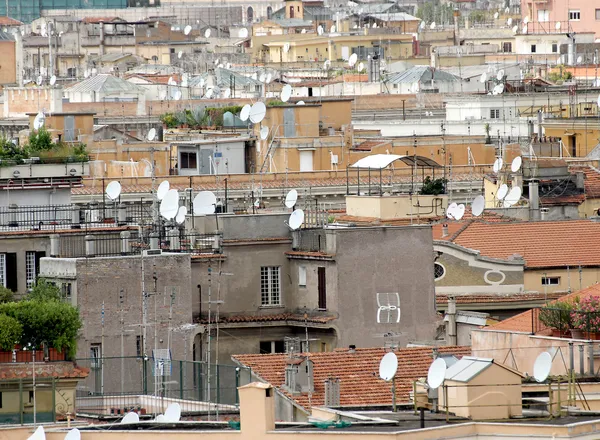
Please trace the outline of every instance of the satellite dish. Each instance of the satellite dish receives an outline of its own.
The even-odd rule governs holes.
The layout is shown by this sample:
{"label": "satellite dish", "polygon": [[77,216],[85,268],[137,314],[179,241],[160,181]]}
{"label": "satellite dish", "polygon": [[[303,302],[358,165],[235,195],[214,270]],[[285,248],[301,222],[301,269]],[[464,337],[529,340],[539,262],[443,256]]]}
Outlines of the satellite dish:
{"label": "satellite dish", "polygon": [[39,130],[40,128],[44,126],[45,122],[45,117],[43,113],[41,112],[39,113],[38,113],[34,119],[33,125],[35,130]]}
{"label": "satellite dish", "polygon": [[583,60],[582,56],[578,56],[577,60],[577,64],[581,64]]}
{"label": "satellite dish", "polygon": [[139,417],[137,413],[133,412],[129,412],[122,418],[120,423],[122,424],[133,423],[138,423],[139,421]]}
{"label": "satellite dish", "polygon": [[530,17],[526,16],[523,21],[525,23],[523,24],[528,24],[529,22],[529,18]]}
{"label": "satellite dish", "polygon": [[177,55],[178,59],[181,59],[183,55],[183,51],[179,51]]}
{"label": "satellite dish", "polygon": [[160,184],[157,190],[157,198],[159,201],[163,200],[163,199],[166,194],[170,189],[170,184],[168,180],[163,180]]}
{"label": "satellite dish", "polygon": [[283,88],[281,92],[280,97],[281,101],[286,102],[290,99],[292,92],[292,86],[288,84],[286,84]]}
{"label": "satellite dish", "polygon": [[242,28],[239,33],[239,37],[242,38],[247,38],[248,36],[248,30],[246,28]]}
{"label": "satellite dish", "polygon": [[306,34],[306,29],[302,29],[301,32],[301,34]]}
{"label": "satellite dish", "polygon": [[335,33],[336,31],[336,26],[334,25],[332,25],[330,29],[330,33]]}
{"label": "satellite dish", "polygon": [[481,74],[480,81],[481,83],[485,83],[487,80],[487,74],[488,73],[484,72]]}
{"label": "satellite dish", "polygon": [[552,356],[547,352],[543,352],[536,358],[533,369],[533,373],[534,377],[537,382],[544,382],[547,378],[549,376],[552,364]]}
{"label": "satellite dish", "polygon": [[293,230],[297,230],[303,224],[304,220],[304,213],[302,209],[295,209],[291,214],[289,218],[288,223],[289,227]]}
{"label": "satellite dish", "polygon": [[243,121],[247,121],[249,117],[251,109],[251,107],[249,104],[245,104],[247,105],[244,105],[240,113],[240,120]]}
{"label": "satellite dish", "polygon": [[177,88],[173,91],[172,96],[173,100],[177,100],[175,101],[181,100],[182,96],[182,94],[181,90]]}
{"label": "satellite dish", "polygon": [[428,385],[432,389],[437,389],[443,384],[445,377],[447,365],[443,358],[436,358],[430,366],[428,371],[427,380]]}
{"label": "satellite dish", "polygon": [[39,426],[29,438],[28,436],[28,440],[44,440],[46,439],[45,432],[43,426]]}
{"label": "satellite dish", "polygon": [[508,193],[508,187],[506,184],[502,184],[499,188],[497,192],[497,196],[498,200],[503,200],[506,196]]}
{"label": "satellite dish", "polygon": [[352,67],[356,64],[358,57],[356,53],[352,53],[349,58],[348,61],[349,66]]}
{"label": "satellite dish", "polygon": [[456,210],[457,210],[458,206],[457,204],[453,202],[447,207],[446,212],[448,218],[453,219],[454,219],[454,215]]}
{"label": "satellite dish", "polygon": [[156,135],[156,130],[155,128],[151,128],[148,132],[147,136],[147,140],[149,141],[153,141],[155,139]]}
{"label": "satellite dish", "polygon": [[498,19],[499,15],[499,13],[497,12],[495,13],[494,14],[494,19]]}
{"label": "satellite dish", "polygon": [[430,29],[433,30],[436,28],[436,23],[434,22],[433,21],[430,25]]}
{"label": "satellite dish", "polygon": [[454,211],[453,215],[455,219],[456,220],[460,220],[464,216],[465,210],[465,205],[460,203]]}
{"label": "satellite dish", "polygon": [[507,25],[510,26],[511,26],[513,21],[511,17],[510,16],[507,20]]}
{"label": "satellite dish", "polygon": [[497,173],[502,169],[503,165],[503,159],[501,158],[497,158],[494,163],[493,166],[493,172],[496,173]]}
{"label": "satellite dish", "polygon": [[297,201],[298,197],[298,193],[296,189],[292,189],[287,193],[284,204],[288,208],[293,208],[295,205]]}
{"label": "satellite dish", "polygon": [[323,63],[323,70],[327,70],[329,69],[331,65],[331,61],[329,59],[327,60]]}
{"label": "satellite dish", "polygon": [[258,77],[257,73],[253,73],[251,77],[253,80],[257,80],[258,78]]}
{"label": "satellite dish", "polygon": [[250,121],[253,123],[260,123],[264,118],[266,114],[266,107],[264,103],[259,101],[252,105],[249,116]]}
{"label": "satellite dish", "polygon": [[561,26],[561,22],[559,21],[557,21],[555,25],[555,29],[558,30],[560,30]]}
{"label": "satellite dish", "polygon": [[357,70],[359,73],[363,71],[364,69],[364,63],[362,62],[361,61],[358,65]]}
{"label": "satellite dish", "polygon": [[301,106],[301,105],[305,105],[305,102],[301,100],[302,101],[298,101],[296,104],[296,105]]}
{"label": "satellite dish", "polygon": [[192,29],[191,25],[186,25],[184,29],[184,35],[189,35]]}
{"label": "satellite dish", "polygon": [[49,84],[52,86],[56,84],[56,81],[57,79],[55,75],[52,75],[50,79]]}
{"label": "satellite dish", "polygon": [[170,86],[176,85],[176,83],[173,77],[171,76],[170,78],[169,76],[168,83],[166,83]]}
{"label": "satellite dish", "polygon": [[92,68],[91,71],[91,75],[94,76],[97,74],[97,70],[96,68]]}
{"label": "satellite dish", "polygon": [[162,414],[158,414],[154,420],[154,421],[158,423],[165,423],[166,421],[166,419],[164,415]]}
{"label": "satellite dish", "polygon": [[518,156],[514,158],[511,164],[511,171],[514,173],[518,172],[520,169],[522,165],[522,157],[520,156]]}
{"label": "satellite dish", "polygon": [[505,73],[502,69],[498,71],[497,76],[497,80],[500,81],[503,79]]}
{"label": "satellite dish", "polygon": [[159,211],[161,216],[167,220],[171,220],[177,215],[179,208],[179,194],[177,190],[173,189],[169,189],[163,197],[161,202]]}
{"label": "satellite dish", "polygon": [[283,47],[283,49],[284,53],[288,53],[290,49],[290,43],[288,42],[286,42]]}
{"label": "satellite dish", "polygon": [[423,30],[426,26],[426,25],[425,21],[421,21],[420,25],[419,26],[419,30]]}
{"label": "satellite dish", "polygon": [[484,196],[480,195],[476,197],[475,198],[471,205],[471,209],[473,216],[479,217],[483,212],[485,207],[485,200]]}
{"label": "satellite dish", "polygon": [[260,138],[263,140],[267,139],[269,132],[269,128],[265,126],[260,129]]}
{"label": "satellite dish", "polygon": [[496,86],[497,90],[497,94],[502,94],[504,92],[504,88],[505,88],[503,83],[501,83]]}
{"label": "satellite dish", "polygon": [[116,200],[120,196],[121,190],[121,184],[117,181],[111,181],[107,186],[105,190],[105,193],[107,197],[111,200]]}
{"label": "satellite dish", "polygon": [[216,200],[216,196],[212,192],[208,191],[202,191],[196,195],[193,201],[193,211],[194,215],[204,215],[213,214],[215,211]]}
{"label": "satellite dish", "polygon": [[178,224],[182,224],[185,220],[185,218],[187,214],[187,207],[185,206],[181,206],[178,211],[176,216],[175,220]]}
{"label": "satellite dish", "polygon": [[382,358],[379,365],[379,374],[380,378],[386,381],[390,381],[395,377],[398,367],[398,360],[396,354],[392,352],[387,352]]}
{"label": "satellite dish", "polygon": [[319,36],[323,34],[323,28],[320,24],[317,29],[317,32]]}
{"label": "satellite dish", "polygon": [[89,69],[85,69],[84,74],[84,78],[87,78],[85,79],[89,78],[90,74],[90,70]]}
{"label": "satellite dish", "polygon": [[213,95],[214,91],[211,87],[211,89],[208,89],[205,95],[206,97],[206,98],[210,99]]}
{"label": "satellite dish", "polygon": [[520,200],[522,193],[521,187],[517,186],[511,188],[504,200],[504,205],[512,206],[516,204]]}
{"label": "satellite dish", "polygon": [[80,431],[76,428],[74,428],[69,431],[65,437],[65,439],[63,440],[81,440],[81,435]]}
{"label": "satellite dish", "polygon": [[528,31],[528,27],[526,23],[523,27],[523,33],[525,33],[525,35]]}
{"label": "satellite dish", "polygon": [[264,83],[266,80],[266,75],[263,71],[263,73],[261,73],[259,77],[259,81]]}
{"label": "satellite dish", "polygon": [[164,414],[166,421],[170,423],[179,422],[181,417],[181,408],[179,404],[180,403],[174,403],[170,404],[167,408]]}
{"label": "satellite dish", "polygon": [[600,93],[597,98],[597,104],[600,108]]}
{"label": "satellite dish", "polygon": [[514,27],[513,25],[512,31],[515,35],[518,31],[518,27],[516,24]]}
{"label": "satellite dish", "polygon": [[232,89],[228,88],[224,90],[223,96],[226,100],[227,99],[231,96],[231,90]]}
{"label": "satellite dish", "polygon": [[510,8],[507,6],[505,9],[505,13],[507,14],[510,13]]}
{"label": "satellite dish", "polygon": [[206,29],[204,34],[205,38],[209,38],[211,34],[211,29],[209,28],[207,29]]}
{"label": "satellite dish", "polygon": [[42,75],[39,75],[36,80],[36,84],[39,86],[41,86],[43,82],[43,78]]}
{"label": "satellite dish", "polygon": [[271,83],[273,78],[272,73],[268,73],[266,77],[266,82],[267,84]]}

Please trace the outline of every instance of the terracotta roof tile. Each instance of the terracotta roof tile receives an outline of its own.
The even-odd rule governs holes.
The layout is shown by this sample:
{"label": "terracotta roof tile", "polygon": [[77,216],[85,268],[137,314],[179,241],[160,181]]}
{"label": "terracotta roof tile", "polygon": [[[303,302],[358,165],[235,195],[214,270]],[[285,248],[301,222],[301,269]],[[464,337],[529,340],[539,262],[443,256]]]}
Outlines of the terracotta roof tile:
{"label": "terracotta roof tile", "polygon": [[334,258],[335,256],[334,254],[330,254],[322,252],[300,251],[289,251],[284,253],[286,254],[284,255],[293,256],[313,257],[318,258]]}
{"label": "terracotta roof tile", "polygon": [[[314,375],[314,391],[311,396],[311,406],[319,406],[324,404],[324,381],[330,378],[340,378],[340,403],[342,407],[360,407],[374,405],[392,405],[391,384],[382,380],[378,376],[379,363],[386,350],[382,348],[360,348],[351,353],[346,349],[339,349],[332,352],[311,353],[309,359],[313,361]],[[432,347],[422,348],[402,348],[396,351],[398,358],[398,371],[396,376],[397,402],[407,402],[415,380],[426,376],[432,360]],[[234,355],[233,359],[241,364],[252,368],[253,372],[265,381],[278,388],[281,392],[304,408],[309,408],[309,397],[307,393],[293,395],[281,387],[285,384],[285,365],[288,354],[251,355]],[[439,347],[439,352],[443,354],[470,355],[470,347],[452,346],[454,347]]]}
{"label": "terracotta roof tile", "polygon": [[10,17],[4,16],[0,16],[0,26],[19,26],[23,24],[23,22],[17,20]]}
{"label": "terracotta roof tile", "polygon": [[588,220],[569,220],[563,221],[522,222],[502,223],[472,222],[452,237],[452,241],[458,245],[478,251],[484,256],[495,258],[506,259],[516,254],[524,258],[526,268],[531,268],[591,266],[600,266],[600,255],[597,245],[600,240],[600,223]]}
{"label": "terracotta roof tile", "polygon": [[[285,313],[280,313],[276,314],[246,315],[220,315],[219,322],[222,323],[238,323],[261,322],[291,321],[302,322],[319,323],[324,324],[336,319],[335,316],[327,315],[314,315],[305,317],[301,314]],[[208,323],[208,319],[203,317],[198,321],[201,323]],[[211,322],[216,322],[214,316]]]}
{"label": "terracotta roof tile", "polygon": [[83,23],[97,24],[101,22],[106,23],[110,23],[114,21],[120,21],[122,20],[118,17],[84,17],[82,20]]}
{"label": "terracotta roof tile", "polygon": [[[516,294],[493,294],[459,295],[455,296],[456,303],[459,304],[505,303],[512,302],[535,301],[542,301],[546,299],[557,299],[564,295],[563,293],[550,293],[546,295],[542,293],[518,293]],[[440,294],[436,296],[436,303],[439,305],[447,304],[448,300],[448,295]]]}
{"label": "terracotta roof tile", "polygon": [[[36,376],[43,377],[70,378],[86,378],[89,374],[89,368],[80,367],[72,362],[55,362],[45,363],[41,362],[35,364]],[[0,379],[28,378],[32,376],[32,367],[30,363],[0,363]]]}

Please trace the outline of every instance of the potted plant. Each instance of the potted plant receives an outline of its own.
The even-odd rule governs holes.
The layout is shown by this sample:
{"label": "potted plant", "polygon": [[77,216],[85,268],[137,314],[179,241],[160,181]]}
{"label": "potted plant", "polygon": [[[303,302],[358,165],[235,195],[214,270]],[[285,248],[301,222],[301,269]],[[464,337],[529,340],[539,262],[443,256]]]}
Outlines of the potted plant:
{"label": "potted plant", "polygon": [[590,296],[579,300],[576,308],[571,311],[571,317],[574,329],[582,332],[576,334],[581,338],[585,337],[588,339],[600,339],[600,298],[596,296]]}
{"label": "potted plant", "polygon": [[569,301],[557,301],[551,304],[547,304],[546,307],[540,309],[539,319],[544,324],[551,329],[553,333],[552,335],[556,337],[561,337],[570,335],[570,329],[574,328],[572,320],[573,303]]}

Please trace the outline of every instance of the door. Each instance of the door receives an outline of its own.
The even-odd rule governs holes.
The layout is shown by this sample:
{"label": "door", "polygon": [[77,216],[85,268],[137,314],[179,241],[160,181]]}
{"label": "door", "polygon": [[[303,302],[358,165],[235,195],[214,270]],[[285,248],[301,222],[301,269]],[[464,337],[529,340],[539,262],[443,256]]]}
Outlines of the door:
{"label": "door", "polygon": [[313,151],[309,150],[310,151],[300,151],[300,171],[313,171]]}
{"label": "door", "polygon": [[574,136],[569,136],[570,149],[570,153],[572,157],[577,157],[577,149],[576,136],[572,135]]}
{"label": "door", "polygon": [[285,108],[283,116],[284,118],[284,137],[296,137],[295,108]]}
{"label": "door", "polygon": [[212,153],[212,149],[202,149],[204,150],[200,150],[200,174],[202,175],[206,175],[211,174],[212,170],[214,174],[214,169],[213,171],[210,163],[211,161]]}
{"label": "door", "polygon": [[326,309],[326,276],[325,267],[318,267],[318,309]]}
{"label": "door", "polygon": [[75,139],[75,125],[74,116],[65,116],[64,121],[64,141],[69,142],[73,142]]}

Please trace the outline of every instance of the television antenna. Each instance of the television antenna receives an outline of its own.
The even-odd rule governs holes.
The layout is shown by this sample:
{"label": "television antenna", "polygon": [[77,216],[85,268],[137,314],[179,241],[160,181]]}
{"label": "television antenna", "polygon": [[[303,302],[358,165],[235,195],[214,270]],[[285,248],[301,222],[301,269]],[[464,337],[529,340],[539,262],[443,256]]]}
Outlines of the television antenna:
{"label": "television antenna", "polygon": [[304,211],[301,209],[295,209],[291,214],[288,221],[288,227],[292,230],[296,230],[300,228],[304,222]]}
{"label": "television antenna", "polygon": [[121,184],[117,181],[111,181],[107,186],[105,190],[105,193],[108,198],[113,201],[119,198],[122,189]]}
{"label": "television antenna", "polygon": [[168,180],[165,180],[160,183],[156,193],[158,201],[162,201],[165,196],[169,190],[170,188],[170,184]]}
{"label": "television antenna", "polygon": [[298,197],[298,193],[296,189],[291,189],[287,194],[284,203],[287,208],[293,208],[297,202]]}
{"label": "television antenna", "polygon": [[396,412],[396,396],[395,377],[397,372],[398,366],[398,359],[395,353],[391,352],[387,352],[382,358],[379,365],[379,377],[387,382],[392,382],[392,391],[393,411]]}
{"label": "television antenna", "polygon": [[207,215],[215,213],[217,200],[215,194],[209,191],[200,191],[196,196],[193,201],[193,211],[194,215]]}
{"label": "television antenna", "polygon": [[164,196],[161,201],[159,211],[161,216],[167,220],[171,220],[177,215],[179,207],[179,195],[178,191],[173,189],[169,189]]}

